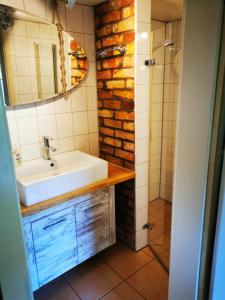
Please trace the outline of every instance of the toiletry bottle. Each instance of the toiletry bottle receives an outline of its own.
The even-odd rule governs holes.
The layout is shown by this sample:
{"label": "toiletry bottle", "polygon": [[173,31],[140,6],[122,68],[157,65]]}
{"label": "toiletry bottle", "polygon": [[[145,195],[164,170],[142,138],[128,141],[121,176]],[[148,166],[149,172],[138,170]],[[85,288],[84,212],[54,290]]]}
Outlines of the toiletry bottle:
{"label": "toiletry bottle", "polygon": [[22,162],[21,157],[21,155],[17,147],[15,146],[13,146],[13,155],[15,166],[20,166]]}

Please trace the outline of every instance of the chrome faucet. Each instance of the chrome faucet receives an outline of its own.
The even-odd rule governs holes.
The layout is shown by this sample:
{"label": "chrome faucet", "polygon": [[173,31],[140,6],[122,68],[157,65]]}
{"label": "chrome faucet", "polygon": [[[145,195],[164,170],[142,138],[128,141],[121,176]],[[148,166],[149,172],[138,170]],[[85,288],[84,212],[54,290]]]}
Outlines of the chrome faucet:
{"label": "chrome faucet", "polygon": [[43,156],[44,160],[51,160],[51,156],[50,153],[52,152],[54,152],[58,149],[54,148],[56,147],[50,146],[49,141],[53,139],[52,138],[45,136],[43,138]]}

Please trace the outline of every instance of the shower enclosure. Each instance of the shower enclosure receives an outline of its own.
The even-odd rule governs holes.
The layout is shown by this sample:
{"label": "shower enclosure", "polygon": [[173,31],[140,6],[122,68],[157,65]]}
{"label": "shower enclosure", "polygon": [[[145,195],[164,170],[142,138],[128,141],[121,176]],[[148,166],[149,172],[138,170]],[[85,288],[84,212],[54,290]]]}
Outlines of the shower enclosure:
{"label": "shower enclosure", "polygon": [[150,160],[149,179],[150,177],[149,194],[149,222],[150,226],[149,235],[149,245],[152,251],[158,258],[167,271],[169,268],[171,217],[174,161],[175,148],[177,103],[180,67],[180,61],[181,51],[180,47],[181,37],[181,20],[166,22],[151,20],[151,55],[152,63],[150,72],[151,74],[150,78],[151,82],[150,87]]}

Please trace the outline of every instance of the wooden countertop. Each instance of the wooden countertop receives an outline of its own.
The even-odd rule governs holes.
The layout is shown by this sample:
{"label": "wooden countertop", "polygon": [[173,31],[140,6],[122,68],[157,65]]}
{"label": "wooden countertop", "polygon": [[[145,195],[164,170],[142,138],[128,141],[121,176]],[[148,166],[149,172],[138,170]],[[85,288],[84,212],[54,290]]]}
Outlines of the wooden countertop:
{"label": "wooden countertop", "polygon": [[31,215],[59,204],[80,196],[86,194],[97,191],[97,190],[117,184],[131,179],[135,178],[135,172],[121,167],[117,165],[110,163],[108,163],[108,178],[75,190],[47,200],[41,202],[33,205],[31,206],[25,206],[21,203],[21,208],[22,216],[26,216]]}

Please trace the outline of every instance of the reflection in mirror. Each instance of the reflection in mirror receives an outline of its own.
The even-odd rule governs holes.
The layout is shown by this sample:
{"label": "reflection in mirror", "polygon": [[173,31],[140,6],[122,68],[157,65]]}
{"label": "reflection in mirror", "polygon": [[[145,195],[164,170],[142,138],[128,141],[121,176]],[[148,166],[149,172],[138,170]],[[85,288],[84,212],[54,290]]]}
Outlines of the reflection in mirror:
{"label": "reflection in mirror", "polygon": [[[7,31],[3,30],[2,35],[3,39],[4,63],[6,71],[7,83],[9,94],[9,105],[16,105],[36,102],[45,100],[56,96],[62,93],[62,73],[60,68],[61,64],[60,46],[57,27],[43,22],[43,21],[25,14],[15,12],[13,15],[13,25]],[[68,91],[79,84],[80,81],[85,77],[87,70],[87,57],[85,52],[75,40],[67,33],[63,32],[64,51],[65,63],[66,90]]]}

